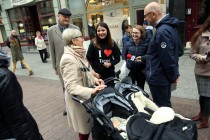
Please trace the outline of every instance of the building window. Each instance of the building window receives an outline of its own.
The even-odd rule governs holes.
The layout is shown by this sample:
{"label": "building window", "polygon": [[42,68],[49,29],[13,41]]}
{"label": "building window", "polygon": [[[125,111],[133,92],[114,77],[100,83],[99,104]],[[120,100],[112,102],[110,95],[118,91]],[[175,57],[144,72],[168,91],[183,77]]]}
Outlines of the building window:
{"label": "building window", "polygon": [[40,25],[42,33],[43,36],[46,41],[47,39],[47,31],[49,28],[51,26],[56,24],[56,20],[54,12],[53,3],[53,1],[51,0],[50,1],[46,1],[38,3],[37,5],[37,9],[39,16]]}
{"label": "building window", "polygon": [[89,0],[89,2],[87,6],[87,11],[98,10],[100,10],[110,8],[116,8],[116,6],[127,6],[129,4],[128,0]]}

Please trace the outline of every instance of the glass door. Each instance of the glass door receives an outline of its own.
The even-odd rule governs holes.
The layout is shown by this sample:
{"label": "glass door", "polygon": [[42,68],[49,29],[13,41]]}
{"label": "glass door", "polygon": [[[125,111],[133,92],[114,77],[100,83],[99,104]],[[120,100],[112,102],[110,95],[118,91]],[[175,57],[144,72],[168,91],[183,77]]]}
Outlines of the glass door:
{"label": "glass door", "polygon": [[78,17],[80,18],[73,18],[72,21],[73,24],[79,27],[83,35],[84,35],[84,30],[83,26],[82,17]]}

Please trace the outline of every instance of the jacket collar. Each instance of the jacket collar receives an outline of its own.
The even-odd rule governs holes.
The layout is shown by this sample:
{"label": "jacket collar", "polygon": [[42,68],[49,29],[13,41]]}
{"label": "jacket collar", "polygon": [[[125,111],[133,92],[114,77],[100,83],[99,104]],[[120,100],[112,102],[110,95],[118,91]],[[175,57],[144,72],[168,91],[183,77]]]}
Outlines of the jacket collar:
{"label": "jacket collar", "polygon": [[206,31],[202,33],[202,37],[208,37],[210,41],[210,33],[207,29]]}

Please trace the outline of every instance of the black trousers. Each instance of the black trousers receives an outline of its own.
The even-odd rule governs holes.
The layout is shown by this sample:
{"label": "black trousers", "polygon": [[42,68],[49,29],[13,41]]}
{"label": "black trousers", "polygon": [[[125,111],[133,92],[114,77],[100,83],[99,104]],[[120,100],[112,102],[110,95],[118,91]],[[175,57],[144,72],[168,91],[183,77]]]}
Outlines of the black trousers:
{"label": "black trousers", "polygon": [[42,50],[39,50],[40,55],[42,62],[46,61],[47,57],[47,49],[46,48]]}
{"label": "black trousers", "polygon": [[199,98],[200,110],[204,115],[205,116],[207,117],[210,116],[210,97],[200,96]]}
{"label": "black trousers", "polygon": [[146,77],[144,73],[143,73],[141,69],[136,70],[136,69],[132,70],[131,70],[128,76],[130,76],[132,80],[132,82],[134,85],[136,81],[137,83],[137,85],[144,90],[144,88]]}
{"label": "black trousers", "polygon": [[149,84],[149,86],[153,99],[154,103],[160,107],[164,106],[167,107],[171,107],[171,100],[170,102],[171,96],[171,85],[155,85]]}

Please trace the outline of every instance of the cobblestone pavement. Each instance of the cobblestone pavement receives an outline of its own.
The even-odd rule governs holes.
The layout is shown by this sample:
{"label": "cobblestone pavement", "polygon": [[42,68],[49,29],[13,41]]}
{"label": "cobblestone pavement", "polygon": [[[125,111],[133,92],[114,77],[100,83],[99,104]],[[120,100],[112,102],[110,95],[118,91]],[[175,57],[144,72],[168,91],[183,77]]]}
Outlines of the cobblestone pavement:
{"label": "cobblestone pavement", "polygon": [[[36,120],[38,124],[40,130],[45,140],[76,140],[78,139],[76,134],[71,127],[69,128],[66,117],[62,115],[63,108],[64,104],[62,90],[60,84],[58,80],[45,79],[41,78],[21,76],[17,76],[20,83],[23,89],[24,97],[24,102],[26,106],[32,114]],[[197,100],[184,99],[176,97],[172,97],[172,102],[175,112],[181,114],[186,117],[191,117],[197,114],[199,109]],[[199,140],[210,140],[210,128],[207,129],[199,130]]]}

